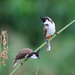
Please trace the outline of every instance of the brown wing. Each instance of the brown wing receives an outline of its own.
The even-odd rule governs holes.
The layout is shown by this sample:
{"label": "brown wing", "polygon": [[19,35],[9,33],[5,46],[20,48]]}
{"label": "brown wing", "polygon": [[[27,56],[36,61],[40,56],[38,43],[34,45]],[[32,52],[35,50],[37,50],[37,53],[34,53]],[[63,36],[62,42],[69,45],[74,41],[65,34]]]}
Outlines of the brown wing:
{"label": "brown wing", "polygon": [[18,54],[15,59],[18,60],[16,59],[20,59],[25,58],[26,55],[32,53],[33,51],[31,49],[27,48],[20,50]]}
{"label": "brown wing", "polygon": [[43,31],[43,33],[44,41],[46,36],[47,31],[48,30],[44,28]]}

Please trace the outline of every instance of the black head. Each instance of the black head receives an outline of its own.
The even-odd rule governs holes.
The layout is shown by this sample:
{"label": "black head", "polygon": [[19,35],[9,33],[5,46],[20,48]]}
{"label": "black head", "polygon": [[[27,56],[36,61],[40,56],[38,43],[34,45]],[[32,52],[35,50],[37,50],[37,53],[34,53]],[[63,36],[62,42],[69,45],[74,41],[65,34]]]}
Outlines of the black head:
{"label": "black head", "polygon": [[46,17],[38,17],[43,21],[41,22],[44,22],[49,19]]}
{"label": "black head", "polygon": [[52,22],[51,18],[47,17],[39,17],[42,21],[43,23],[47,21],[47,20],[51,22],[52,24],[53,20]]}
{"label": "black head", "polygon": [[32,53],[40,59],[39,54],[40,48],[37,52],[34,52]]}

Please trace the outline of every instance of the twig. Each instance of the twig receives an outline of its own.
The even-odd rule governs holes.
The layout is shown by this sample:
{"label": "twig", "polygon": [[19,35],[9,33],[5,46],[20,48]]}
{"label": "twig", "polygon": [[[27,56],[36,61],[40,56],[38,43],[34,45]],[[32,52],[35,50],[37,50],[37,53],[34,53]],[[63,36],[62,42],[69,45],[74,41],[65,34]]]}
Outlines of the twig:
{"label": "twig", "polygon": [[36,74],[37,75],[38,70],[38,66],[37,65]]}
{"label": "twig", "polygon": [[[72,24],[75,22],[75,20],[74,20],[71,22],[59,31],[57,33],[59,34]],[[13,75],[21,66],[21,64],[13,70],[10,74],[11,75]],[[47,42],[45,42],[35,50],[35,52],[39,49],[40,49],[44,46],[45,46]],[[58,35],[54,34],[48,41],[50,41]],[[24,64],[28,59],[26,60],[24,60],[23,63]]]}

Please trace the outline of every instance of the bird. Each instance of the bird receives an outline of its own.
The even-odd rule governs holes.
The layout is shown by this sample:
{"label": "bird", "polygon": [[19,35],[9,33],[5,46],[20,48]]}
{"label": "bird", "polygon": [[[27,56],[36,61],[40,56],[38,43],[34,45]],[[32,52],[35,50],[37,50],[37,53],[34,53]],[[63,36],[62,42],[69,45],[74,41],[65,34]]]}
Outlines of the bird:
{"label": "bird", "polygon": [[17,64],[17,60],[20,60],[21,65],[23,65],[23,62],[22,64],[21,59],[26,58],[24,59],[33,58],[34,59],[39,58],[40,60],[39,53],[40,49],[36,51],[38,52],[33,52],[30,48],[23,48],[25,49],[21,49],[18,53],[15,59],[15,61],[13,65],[13,67]]}
{"label": "bird", "polygon": [[53,22],[51,18],[47,17],[39,17],[42,21],[44,25],[43,29],[43,33],[44,39],[45,41],[45,37],[47,42],[46,46],[46,50],[49,51],[51,50],[50,43],[51,42],[47,40],[51,38],[49,37],[52,37],[52,35],[57,34],[56,31],[55,27],[55,23]]}

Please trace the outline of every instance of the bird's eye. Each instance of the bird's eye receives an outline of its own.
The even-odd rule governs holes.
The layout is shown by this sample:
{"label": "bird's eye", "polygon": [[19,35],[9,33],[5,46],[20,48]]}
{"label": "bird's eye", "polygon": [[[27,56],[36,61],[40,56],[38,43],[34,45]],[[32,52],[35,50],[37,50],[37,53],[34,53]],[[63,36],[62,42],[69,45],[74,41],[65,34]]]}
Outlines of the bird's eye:
{"label": "bird's eye", "polygon": [[47,23],[46,26],[49,26]]}

